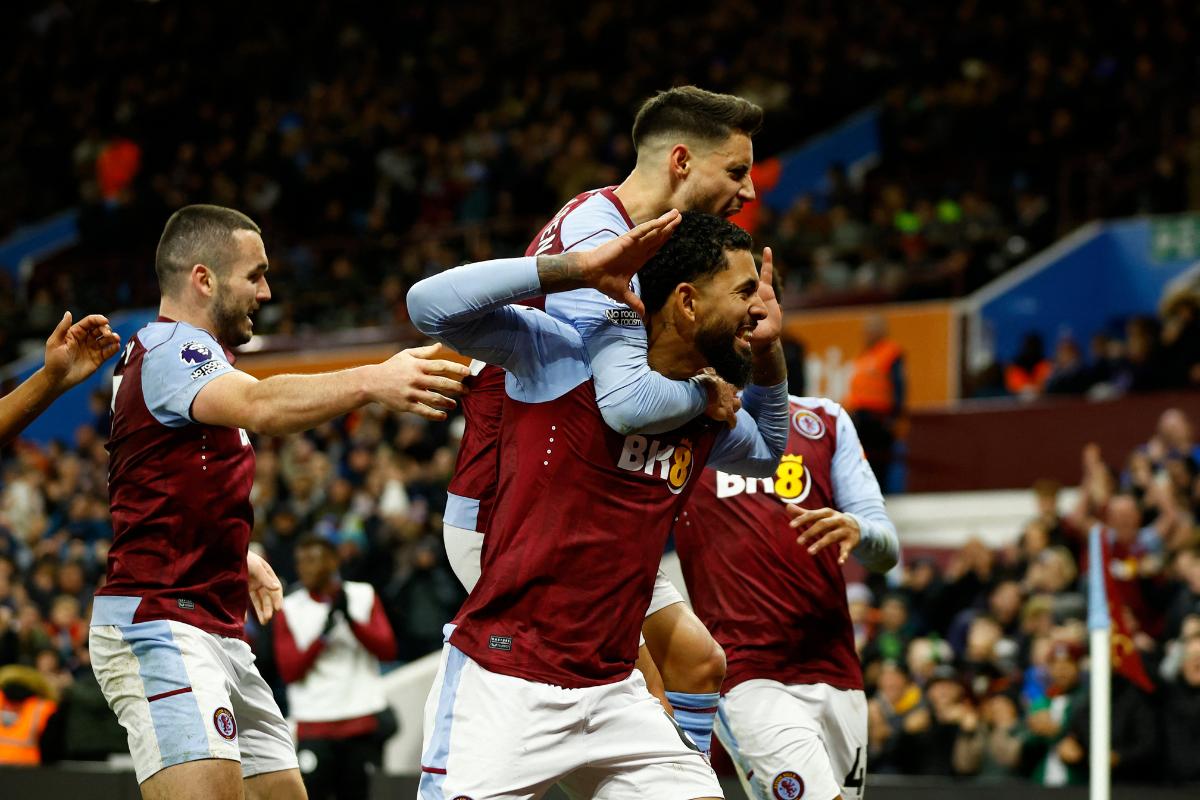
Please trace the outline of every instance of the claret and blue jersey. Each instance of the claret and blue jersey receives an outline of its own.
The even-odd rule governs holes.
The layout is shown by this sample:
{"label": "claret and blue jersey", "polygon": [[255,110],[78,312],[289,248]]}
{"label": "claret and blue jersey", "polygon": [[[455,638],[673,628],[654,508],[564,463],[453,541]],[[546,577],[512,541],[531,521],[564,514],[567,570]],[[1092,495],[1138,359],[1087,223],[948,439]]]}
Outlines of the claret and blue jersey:
{"label": "claret and blue jersey", "polygon": [[137,332],[120,355],[114,374],[113,421],[110,442],[109,488],[114,538],[108,557],[108,580],[96,597],[93,624],[126,624],[158,619],[182,621],[219,636],[242,637],[248,601],[246,558],[253,522],[250,494],[254,474],[255,454],[245,430],[197,423],[191,416],[192,403],[202,387],[232,369],[233,358],[209,332],[185,323],[161,318]]}
{"label": "claret and blue jersey", "polygon": [[[506,369],[497,500],[484,544],[482,579],[460,612],[450,642],[489,670],[564,687],[592,686],[620,680],[631,672],[637,654],[638,634],[650,597],[657,566],[672,523],[705,463],[724,464],[736,472],[771,475],[786,441],[786,386],[747,388],[737,426],[732,430],[700,416],[662,433],[626,433],[608,423],[601,408],[588,346],[577,327],[542,311],[514,304],[541,292],[535,257],[470,264],[423,281],[408,295],[411,318],[423,332],[466,355]],[[572,319],[584,316],[567,308],[562,313]],[[570,293],[548,299],[568,303]]]}

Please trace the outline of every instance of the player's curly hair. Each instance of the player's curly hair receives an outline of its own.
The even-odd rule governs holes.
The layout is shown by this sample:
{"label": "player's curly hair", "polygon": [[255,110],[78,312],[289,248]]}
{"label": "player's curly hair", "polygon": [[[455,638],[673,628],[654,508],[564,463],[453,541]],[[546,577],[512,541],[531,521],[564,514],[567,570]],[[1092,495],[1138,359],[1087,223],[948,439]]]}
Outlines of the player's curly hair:
{"label": "player's curly hair", "polygon": [[736,131],[753,137],[762,127],[763,109],[754,103],[733,95],[715,93],[693,86],[682,86],[660,92],[643,103],[636,116],[632,133],[634,148],[639,151],[646,141],[664,135],[684,136],[707,141],[723,141]]}
{"label": "player's curly hair", "polygon": [[743,229],[721,217],[703,212],[686,211],[672,236],[661,248],[639,271],[640,294],[648,314],[658,311],[679,284],[700,282],[713,276],[728,266],[726,250],[749,251],[753,244],[751,236]]}

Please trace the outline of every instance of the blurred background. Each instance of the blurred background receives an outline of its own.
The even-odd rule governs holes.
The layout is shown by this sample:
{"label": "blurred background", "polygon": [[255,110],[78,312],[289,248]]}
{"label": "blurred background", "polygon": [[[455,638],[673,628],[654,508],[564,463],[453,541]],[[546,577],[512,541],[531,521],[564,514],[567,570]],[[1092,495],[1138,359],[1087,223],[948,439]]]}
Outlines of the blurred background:
{"label": "blurred background", "polygon": [[[784,286],[792,392],[840,399],[853,409],[904,544],[904,565],[876,580],[851,567],[850,599],[871,699],[871,784],[880,797],[951,794],[969,784],[980,797],[1084,782],[1086,760],[1048,771],[1063,735],[1046,735],[1044,711],[1066,696],[1086,732],[1085,533],[1097,523],[1111,528],[1122,653],[1114,680],[1113,780],[1153,785],[1161,797],[1200,773],[1200,231],[1200,6],[1168,0],[949,2],[898,0],[673,5],[622,0],[577,6],[550,3],[264,4],[16,0],[0,7],[0,359],[6,390],[39,365],[45,339],[63,313],[106,313],[125,339],[156,315],[153,251],[167,215],[185,203],[216,203],[242,209],[264,227],[274,299],[262,309],[238,365],[259,376],[376,361],[418,340],[405,315],[406,289],[426,275],[463,262],[520,254],[545,221],[577,192],[619,182],[634,164],[629,134],[636,107],[656,90],[687,83],[752,99],[768,112],[755,144],[757,201],[736,220],[774,250]],[[379,794],[415,772],[429,659],[464,595],[444,559],[440,523],[462,421],[437,426],[367,408],[301,436],[256,439],[255,540],[286,584],[296,581],[294,542],[313,532],[335,544],[343,578],[371,582],[383,600],[399,646],[385,680],[402,729],[388,745]],[[0,455],[0,679],[23,682],[59,707],[41,743],[44,767],[2,777],[51,798],[84,780],[92,796],[133,797],[125,742],[90,673],[85,630],[111,535],[105,484],[111,367],[65,397]],[[846,390],[865,348],[886,339],[900,347],[891,408],[861,408]],[[260,668],[287,703],[268,632],[251,625]]]}

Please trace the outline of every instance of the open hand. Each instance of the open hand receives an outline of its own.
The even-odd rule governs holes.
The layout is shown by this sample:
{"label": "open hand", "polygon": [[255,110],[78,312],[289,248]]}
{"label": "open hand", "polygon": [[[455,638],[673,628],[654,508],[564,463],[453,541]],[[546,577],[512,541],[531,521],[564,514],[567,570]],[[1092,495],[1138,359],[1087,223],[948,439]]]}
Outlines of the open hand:
{"label": "open hand", "polygon": [[464,391],[461,381],[470,374],[469,367],[456,362],[436,357],[442,347],[436,344],[402,351],[377,366],[378,372],[371,394],[373,400],[396,412],[409,412],[434,421],[444,420],[447,416],[445,409],[452,409],[457,405],[452,398],[461,395]]}
{"label": "open hand", "polygon": [[679,211],[673,209],[662,216],[639,225],[621,236],[611,240],[592,250],[571,255],[579,258],[580,274],[585,285],[595,289],[623,304],[644,316],[645,308],[640,298],[630,289],[630,283],[634,275],[658,250],[670,237],[682,218]]}
{"label": "open hand", "polygon": [[75,386],[94,373],[101,363],[115,354],[120,346],[120,338],[109,326],[107,318],[98,314],[90,315],[72,325],[72,314],[67,311],[48,339],[45,351],[45,373],[52,383],[64,391]]}

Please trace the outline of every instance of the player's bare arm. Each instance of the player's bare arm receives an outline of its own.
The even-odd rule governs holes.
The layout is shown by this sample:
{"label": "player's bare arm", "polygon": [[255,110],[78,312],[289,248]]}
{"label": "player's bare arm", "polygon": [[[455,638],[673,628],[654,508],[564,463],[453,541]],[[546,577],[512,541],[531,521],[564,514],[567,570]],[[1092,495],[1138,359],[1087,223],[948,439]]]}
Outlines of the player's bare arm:
{"label": "player's bare arm", "polygon": [[786,364],[780,339],[783,331],[782,312],[773,287],[773,258],[771,249],[767,246],[763,251],[758,293],[767,311],[765,318],[759,320],[750,337],[751,350],[753,355],[752,382],[760,386],[773,386],[787,380]]}
{"label": "player's bare arm", "polygon": [[108,319],[101,315],[90,315],[72,325],[72,315],[68,310],[47,340],[44,365],[12,392],[0,399],[0,444],[8,442],[49,406],[56,398],[94,373],[99,365],[116,353],[120,345],[120,337],[109,328]]}
{"label": "player's bare arm", "polygon": [[454,397],[462,393],[461,380],[469,374],[467,366],[435,357],[436,345],[401,351],[385,362],[340,371],[313,375],[277,375],[260,381],[242,371],[232,371],[213,380],[198,393],[191,409],[194,419],[205,424],[242,428],[263,434],[276,436],[307,430],[370,402],[378,402],[394,412],[410,412],[434,421],[446,420],[446,409],[455,408]]}
{"label": "player's bare arm", "polygon": [[629,284],[637,270],[655,253],[670,236],[678,225],[681,217],[678,211],[674,209],[659,217],[642,224],[623,235],[592,250],[537,257],[537,267],[542,289],[547,294],[583,288],[593,288],[644,315],[645,309],[641,300],[631,289]]}

